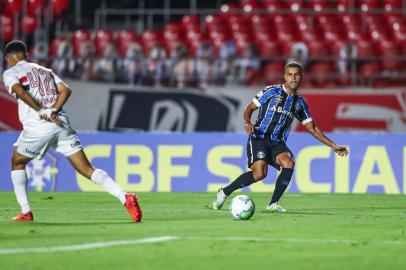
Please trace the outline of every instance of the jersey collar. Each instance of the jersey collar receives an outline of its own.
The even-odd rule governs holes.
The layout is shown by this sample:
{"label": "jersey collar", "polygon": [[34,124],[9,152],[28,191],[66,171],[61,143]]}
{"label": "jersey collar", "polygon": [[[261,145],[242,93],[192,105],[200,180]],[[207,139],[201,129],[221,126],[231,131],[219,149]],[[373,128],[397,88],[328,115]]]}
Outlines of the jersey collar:
{"label": "jersey collar", "polygon": [[22,64],[28,62],[25,60],[20,60],[16,65]]}
{"label": "jersey collar", "polygon": [[[282,84],[282,88],[287,95],[288,95],[289,97],[290,95],[287,90],[284,85],[285,84]],[[297,92],[296,90],[296,93],[292,95],[291,96],[293,96],[297,95],[298,90]]]}

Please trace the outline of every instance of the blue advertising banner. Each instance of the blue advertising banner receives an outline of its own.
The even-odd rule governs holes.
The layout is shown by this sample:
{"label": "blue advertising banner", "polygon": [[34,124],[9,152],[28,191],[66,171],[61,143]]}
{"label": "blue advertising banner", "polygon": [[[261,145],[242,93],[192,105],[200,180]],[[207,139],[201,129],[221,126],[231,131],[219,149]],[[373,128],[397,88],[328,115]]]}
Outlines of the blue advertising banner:
{"label": "blue advertising banner", "polygon": [[[126,133],[95,132],[93,133],[78,133],[87,155],[93,165],[106,171],[127,191],[157,191],[161,192],[206,191],[213,192],[233,180],[246,170],[246,147],[247,135],[240,133]],[[354,193],[371,193],[406,194],[406,134],[377,134],[369,133],[347,134],[327,134],[337,143],[349,145],[351,154],[347,157],[340,157],[306,133],[291,134],[287,143],[295,156],[296,165],[294,177],[289,188],[289,192]],[[42,160],[34,160],[27,165],[28,185],[30,190],[43,191],[102,191],[99,187],[75,172],[66,158],[51,149]],[[19,134],[14,132],[0,133],[0,191],[11,191],[10,164],[13,143],[17,140]],[[272,192],[278,172],[271,167],[267,178],[263,181],[254,184],[244,190],[256,192]]]}

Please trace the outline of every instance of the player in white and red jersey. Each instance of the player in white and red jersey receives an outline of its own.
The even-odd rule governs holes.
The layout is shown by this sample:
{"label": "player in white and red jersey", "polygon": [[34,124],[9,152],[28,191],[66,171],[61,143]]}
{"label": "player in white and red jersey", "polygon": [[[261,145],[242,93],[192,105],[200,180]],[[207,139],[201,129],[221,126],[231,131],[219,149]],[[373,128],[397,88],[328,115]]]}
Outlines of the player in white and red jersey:
{"label": "player in white and red jersey", "polygon": [[84,153],[83,148],[75,132],[70,126],[68,117],[62,108],[72,92],[69,87],[51,70],[27,61],[27,47],[22,41],[14,40],[7,44],[4,52],[9,68],[3,74],[4,82],[10,94],[18,99],[19,117],[23,126],[23,130],[14,146],[11,176],[17,200],[22,210],[18,216],[14,217],[14,221],[33,221],[33,215],[29,205],[27,190],[27,177],[25,169],[27,163],[34,158],[42,158],[50,146],[58,152],[66,156],[76,171],[80,173],[93,182],[100,185],[103,189],[120,200],[126,208],[135,222],[141,222],[142,214],[136,195],[126,194],[105,171],[92,167]]}

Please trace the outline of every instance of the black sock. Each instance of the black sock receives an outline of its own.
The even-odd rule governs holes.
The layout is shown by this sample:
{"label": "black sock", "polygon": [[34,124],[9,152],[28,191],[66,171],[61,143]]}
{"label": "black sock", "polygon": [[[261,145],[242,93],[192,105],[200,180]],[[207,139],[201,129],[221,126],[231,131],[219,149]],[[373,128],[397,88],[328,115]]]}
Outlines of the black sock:
{"label": "black sock", "polygon": [[277,203],[281,197],[288,186],[291,180],[293,173],[294,170],[289,168],[282,168],[282,171],[277,179],[274,192],[271,200],[270,204],[275,203]]}
{"label": "black sock", "polygon": [[229,185],[223,189],[223,193],[224,192],[226,196],[228,196],[233,192],[238,189],[248,186],[255,182],[254,178],[253,177],[252,171],[251,171],[244,173],[241,175]]}

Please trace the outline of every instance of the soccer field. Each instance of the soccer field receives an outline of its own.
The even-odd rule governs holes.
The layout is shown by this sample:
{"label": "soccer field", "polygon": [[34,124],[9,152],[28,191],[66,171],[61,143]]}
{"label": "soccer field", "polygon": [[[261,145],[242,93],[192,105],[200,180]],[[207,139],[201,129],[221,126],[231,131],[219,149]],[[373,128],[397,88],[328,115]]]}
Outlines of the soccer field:
{"label": "soccer field", "polygon": [[215,211],[207,208],[215,194],[205,193],[139,193],[144,213],[144,221],[139,224],[132,223],[126,211],[115,199],[104,193],[30,193],[35,219],[34,223],[14,223],[8,219],[19,211],[12,192],[1,192],[0,197],[0,269],[42,269],[241,269],[406,269],[406,205],[404,196],[386,195],[355,195],[301,194],[287,193],[281,204],[290,211],[286,214],[271,214],[262,212],[271,194],[250,193],[258,208],[252,219],[245,221],[233,220],[228,210]]}

